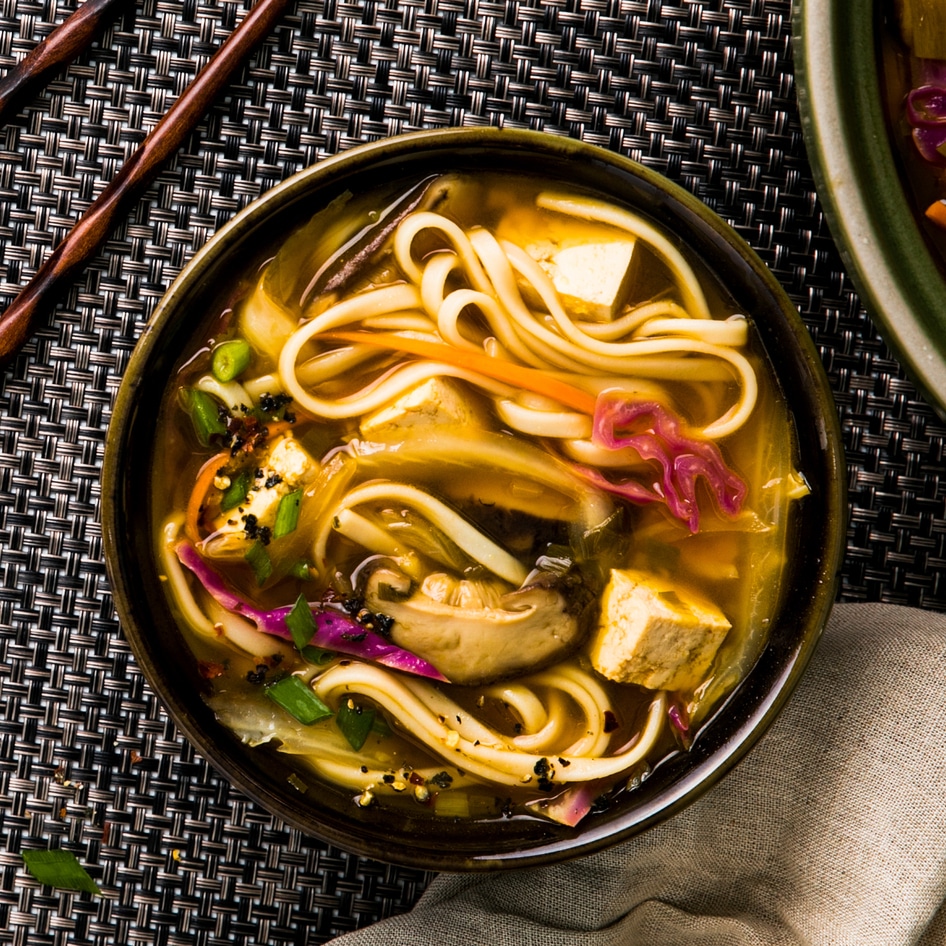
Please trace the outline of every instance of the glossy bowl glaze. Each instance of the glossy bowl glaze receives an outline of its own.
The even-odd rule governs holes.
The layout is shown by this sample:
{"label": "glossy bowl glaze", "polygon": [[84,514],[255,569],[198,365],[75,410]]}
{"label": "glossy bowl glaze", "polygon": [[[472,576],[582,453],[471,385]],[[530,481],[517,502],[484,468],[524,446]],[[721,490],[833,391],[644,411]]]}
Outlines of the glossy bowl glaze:
{"label": "glossy bowl glaze", "polygon": [[[845,477],[838,423],[831,392],[813,344],[791,301],[752,250],[702,203],[657,174],[616,155],[568,139],[535,133],[475,129],[422,133],[380,141],[327,160],[295,176],[253,203],[199,252],[165,296],[136,348],[121,386],[110,427],[103,474],[104,544],[117,613],[140,667],[184,734],[216,769],[268,811],[305,832],[362,855],[428,869],[463,871],[539,865],[594,851],[632,835],[672,815],[718,779],[751,747],[778,713],[795,686],[819,638],[834,599],[845,534]],[[767,645],[748,676],[707,723],[691,749],[660,765],[637,791],[625,793],[607,812],[587,817],[576,829],[529,819],[476,824],[438,821],[354,806],[350,794],[322,786],[301,793],[288,782],[293,768],[274,751],[264,764],[218,723],[201,698],[201,681],[184,639],[174,623],[158,579],[148,501],[155,419],[172,370],[198,328],[193,314],[205,310],[221,278],[246,264],[274,233],[284,233],[347,188],[356,193],[380,180],[403,179],[407,184],[434,172],[486,169],[513,171],[531,169],[535,175],[580,186],[640,212],[678,239],[685,251],[702,260],[755,323],[794,417],[798,438],[798,465],[812,491],[796,508],[784,606],[774,620]]]}

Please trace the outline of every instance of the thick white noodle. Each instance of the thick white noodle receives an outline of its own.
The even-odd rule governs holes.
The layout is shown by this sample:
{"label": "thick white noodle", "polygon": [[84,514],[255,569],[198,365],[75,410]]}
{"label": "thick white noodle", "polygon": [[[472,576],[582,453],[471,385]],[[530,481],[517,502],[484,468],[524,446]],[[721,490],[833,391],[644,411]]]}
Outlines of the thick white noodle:
{"label": "thick white noodle", "polygon": [[331,514],[322,516],[323,523],[317,531],[313,547],[313,553],[317,567],[323,567],[327,559],[327,547],[333,516],[337,516],[340,511],[354,507],[362,503],[392,501],[402,503],[419,511],[442,531],[461,549],[493,573],[519,587],[528,575],[528,570],[518,560],[480,532],[465,519],[434,497],[417,487],[389,481],[373,481],[351,489],[334,507]]}
{"label": "thick white noodle", "polygon": [[439,310],[447,294],[446,284],[450,274],[460,265],[460,260],[453,251],[440,251],[428,257],[421,272],[420,292],[423,305],[428,317],[436,324]]}
{"label": "thick white noodle", "polygon": [[407,687],[402,676],[356,660],[344,665],[333,666],[314,681],[313,686],[320,698],[330,705],[350,694],[358,694],[375,702],[434,754],[476,776],[491,782],[514,786],[528,785],[536,779],[536,769],[551,762],[561,782],[581,782],[618,775],[646,757],[653,747],[663,727],[666,713],[666,694],[654,694],[640,735],[628,749],[613,756],[581,756],[555,752],[541,755],[506,747],[504,738],[487,727],[494,737],[490,744],[481,739],[470,739],[458,730],[465,725],[461,713],[461,724],[442,713],[433,711],[417,694],[417,688],[433,686],[415,679]]}
{"label": "thick white noodle", "polygon": [[295,375],[299,383],[306,386],[313,386],[345,376],[365,363],[378,357],[378,347],[359,344],[352,344],[324,351],[296,366]]}
{"label": "thick white noodle", "polygon": [[335,531],[374,554],[393,559],[404,573],[418,581],[423,578],[423,569],[414,551],[401,545],[390,531],[382,528],[349,508],[341,508],[330,518]]}
{"label": "thick white noodle", "polygon": [[748,340],[748,321],[742,316],[735,316],[725,320],[709,320],[682,318],[654,318],[641,325],[634,334],[634,338],[662,336],[689,337],[712,343],[736,348],[745,346]]}
{"label": "thick white noodle", "polygon": [[629,470],[638,467],[647,467],[648,461],[643,461],[638,452],[631,447],[626,447],[615,449],[597,446],[587,439],[563,439],[559,445],[563,453],[585,466],[592,467]]}
{"label": "thick white noodle", "polygon": [[688,313],[679,304],[669,299],[663,299],[640,304],[632,308],[628,312],[609,322],[589,322],[579,320],[575,323],[583,333],[591,337],[606,340],[614,340],[630,335],[640,326],[653,318],[688,318]]}
{"label": "thick white noodle", "polygon": [[513,742],[517,749],[528,752],[539,753],[554,753],[556,749],[562,746],[563,733],[568,722],[568,716],[567,699],[564,694],[558,691],[552,691],[548,697],[547,716],[545,724],[533,732],[527,732],[514,738]]}
{"label": "thick white noodle", "polygon": [[483,343],[472,340],[463,335],[459,327],[460,318],[469,307],[474,307],[480,311],[507,355],[531,367],[548,368],[548,362],[522,341],[500,300],[491,295],[469,289],[456,289],[444,299],[437,313],[437,327],[443,339],[459,348],[479,351],[483,350]]}
{"label": "thick white noodle", "polygon": [[517,714],[526,732],[533,734],[537,733],[546,725],[549,715],[547,708],[531,688],[516,682],[490,685],[483,691],[484,695],[504,703]]}
{"label": "thick white noodle", "polygon": [[403,312],[361,319],[360,325],[363,330],[373,330],[389,332],[406,332],[414,334],[427,334],[435,339],[437,327],[435,323],[425,315]]}
{"label": "thick white noodle", "polygon": [[412,283],[419,286],[422,282],[422,269],[414,260],[412,250],[414,240],[419,233],[427,229],[439,230],[447,239],[459,256],[459,261],[474,289],[487,293],[491,292],[491,285],[480,265],[467,234],[456,224],[444,216],[428,211],[419,211],[408,216],[399,224],[395,232],[394,247],[395,258],[401,269]]}
{"label": "thick white noodle", "polygon": [[[459,255],[433,253],[428,265],[436,269],[431,277],[410,257],[411,270],[428,288],[422,293],[428,313],[437,320],[441,335],[447,342],[461,348],[476,349],[484,342],[464,335],[458,323],[463,311],[475,305],[496,335],[502,352],[529,366],[545,366],[583,374],[611,373],[630,376],[648,368],[636,360],[677,354],[669,367],[678,377],[700,367],[705,358],[726,362],[739,389],[739,400],[720,417],[706,425],[701,433],[712,438],[727,436],[744,423],[754,408],[757,388],[754,371],[745,356],[734,349],[746,343],[747,322],[740,318],[721,321],[711,320],[702,291],[691,268],[676,249],[650,225],[622,211],[592,202],[577,201],[575,206],[591,219],[615,209],[627,230],[629,223],[625,216],[636,222],[634,232],[666,258],[696,315],[690,317],[685,310],[651,308],[654,317],[643,323],[635,322],[635,335],[618,340],[588,333],[568,316],[548,275],[524,249],[508,241],[499,241],[485,229],[475,228],[465,234],[454,223],[430,211],[409,217],[401,224],[406,230],[398,257],[402,265],[416,236],[427,226],[446,234]],[[524,303],[516,274],[528,281],[548,311],[549,325]],[[445,295],[447,274],[459,267],[476,289],[459,289]],[[543,419],[524,415],[517,429],[528,433]]]}
{"label": "thick white noodle", "polygon": [[[747,324],[743,318],[712,321],[692,269],[670,242],[647,223],[626,212],[594,202],[542,194],[538,206],[616,225],[648,241],[669,263],[694,313],[688,314],[674,304],[657,301],[631,315],[633,328],[631,337],[586,330],[590,324],[574,322],[565,311],[547,273],[521,248],[478,227],[466,232],[444,216],[427,211],[409,215],[396,229],[395,258],[416,285],[394,284],[360,294],[330,307],[296,330],[285,345],[278,364],[283,387],[305,411],[331,419],[352,417],[377,409],[428,378],[446,375],[477,385],[493,395],[510,396],[513,390],[467,369],[421,360],[391,369],[356,393],[340,397],[318,397],[311,388],[332,376],[333,367],[343,371],[356,365],[367,355],[355,348],[310,359],[304,366],[296,365],[301,351],[320,334],[340,327],[380,319],[427,334],[428,325],[418,310],[425,309],[436,321],[440,338],[459,349],[486,350],[532,367],[543,367],[591,377],[603,374],[631,377],[652,372],[681,378],[706,377],[706,362],[724,362],[738,390],[737,402],[703,428],[702,435],[712,438],[726,437],[740,427],[753,411],[757,392],[755,373],[747,358],[735,349],[745,344]],[[514,402],[500,406],[505,422],[521,432],[547,435],[551,419],[517,406]],[[413,245],[420,232],[434,229],[451,244],[451,250],[436,250],[421,264],[413,259]],[[526,278],[547,309],[546,316],[534,312],[524,303],[517,279]],[[478,326],[472,336],[461,327],[461,318],[472,309],[479,311],[485,324]],[[447,278],[459,268],[471,287],[447,292]],[[572,427],[558,437],[582,439]],[[480,337],[485,326],[494,335]],[[652,316],[641,324],[640,314]]]}
{"label": "thick white noodle", "polygon": [[440,377],[451,377],[465,381],[494,395],[510,397],[515,393],[515,389],[503,383],[494,381],[476,372],[440,362],[419,360],[393,368],[356,393],[344,397],[332,398],[321,398],[313,396],[298,383],[297,375],[283,374],[287,388],[300,406],[313,415],[331,419],[341,419],[359,416],[380,409],[429,379]]}
{"label": "thick white noodle", "polygon": [[568,695],[582,710],[587,726],[584,735],[563,751],[565,755],[596,757],[605,753],[612,738],[605,728],[606,711],[611,704],[604,689],[594,676],[568,664],[561,664],[549,670],[540,673],[533,678],[537,684],[547,686]]}
{"label": "thick white noodle", "polygon": [[499,417],[502,421],[520,432],[539,437],[578,439],[590,437],[593,422],[588,415],[569,411],[541,409],[524,405],[514,399],[500,398],[494,402]]}

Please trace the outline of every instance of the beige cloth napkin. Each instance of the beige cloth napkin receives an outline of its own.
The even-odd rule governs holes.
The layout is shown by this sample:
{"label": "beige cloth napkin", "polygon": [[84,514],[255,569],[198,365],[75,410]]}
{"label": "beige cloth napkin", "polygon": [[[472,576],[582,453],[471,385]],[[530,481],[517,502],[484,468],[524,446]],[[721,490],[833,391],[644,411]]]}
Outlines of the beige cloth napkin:
{"label": "beige cloth napkin", "polygon": [[438,875],[412,911],[332,940],[334,946],[507,946],[711,946],[819,944],[823,945],[946,944],[946,615],[886,605],[838,605],[808,670],[785,710],[756,747],[722,781],[676,817],[612,849],[558,866],[486,875]]}

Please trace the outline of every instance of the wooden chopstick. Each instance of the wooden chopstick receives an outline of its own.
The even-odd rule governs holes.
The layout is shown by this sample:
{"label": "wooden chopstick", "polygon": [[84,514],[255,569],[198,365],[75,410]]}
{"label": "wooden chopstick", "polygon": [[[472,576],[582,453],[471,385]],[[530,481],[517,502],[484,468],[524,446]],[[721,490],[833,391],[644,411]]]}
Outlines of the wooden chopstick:
{"label": "wooden chopstick", "polygon": [[0,79],[0,125],[5,124],[30,95],[92,43],[109,21],[116,16],[121,7],[129,5],[131,0],[86,0],[68,18]]}
{"label": "wooden chopstick", "polygon": [[0,317],[0,363],[5,364],[17,354],[30,335],[35,321],[54,307],[60,294],[88,263],[108,237],[112,229],[158,174],[167,160],[177,151],[236,71],[273,29],[289,0],[260,0],[167,112],[39,269],[35,275]]}

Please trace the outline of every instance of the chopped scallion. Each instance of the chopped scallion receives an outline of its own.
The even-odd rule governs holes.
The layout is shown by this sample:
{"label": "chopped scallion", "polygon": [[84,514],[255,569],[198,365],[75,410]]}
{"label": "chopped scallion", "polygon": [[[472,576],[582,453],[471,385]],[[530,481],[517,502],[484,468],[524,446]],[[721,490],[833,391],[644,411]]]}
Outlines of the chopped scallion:
{"label": "chopped scallion", "polygon": [[211,360],[211,369],[214,376],[218,381],[225,383],[233,380],[243,373],[249,365],[252,353],[249,343],[241,338],[224,341],[214,349]]}
{"label": "chopped scallion", "polygon": [[257,540],[247,551],[244,557],[253,570],[257,581],[258,586],[262,586],[271,575],[273,571],[273,565],[265,546],[261,541]]}
{"label": "chopped scallion", "polygon": [[311,645],[301,648],[301,653],[303,657],[307,662],[318,665],[323,665],[332,661],[336,656],[336,652]]}
{"label": "chopped scallion", "polygon": [[365,708],[351,700],[341,702],[336,715],[336,724],[353,749],[357,751],[361,749],[373,727],[376,715],[375,709]]}
{"label": "chopped scallion", "polygon": [[273,537],[278,538],[289,534],[295,530],[298,524],[300,505],[303,492],[300,488],[281,497],[273,527]]}
{"label": "chopped scallion", "polygon": [[242,504],[246,501],[253,478],[251,470],[243,470],[231,478],[230,485],[225,489],[221,498],[221,510],[225,512]]}
{"label": "chopped scallion", "polygon": [[62,849],[53,850],[22,850],[22,857],[29,873],[39,882],[54,888],[68,889],[97,894],[101,893],[100,889],[73,853]]}
{"label": "chopped scallion", "polygon": [[301,652],[309,645],[316,629],[316,624],[310,607],[304,595],[300,594],[291,610],[286,616],[286,625],[290,632],[295,645]]}
{"label": "chopped scallion", "polygon": [[202,445],[208,446],[213,436],[225,436],[227,432],[227,426],[220,412],[220,404],[215,398],[206,392],[198,389],[187,389],[183,395],[186,409],[190,416],[196,436]]}
{"label": "chopped scallion", "polygon": [[301,560],[291,566],[289,573],[291,576],[301,580],[310,580],[312,576],[310,570],[309,561]]}
{"label": "chopped scallion", "polygon": [[304,725],[310,725],[320,720],[331,716],[332,712],[306,683],[297,676],[286,676],[275,682],[266,686],[265,691],[268,697]]}

